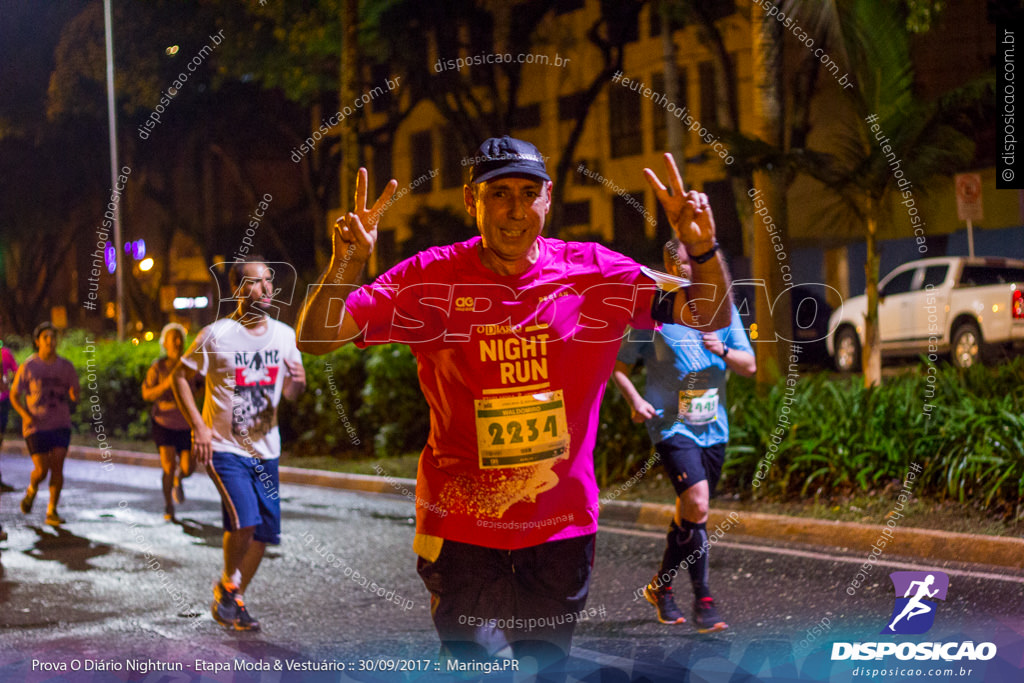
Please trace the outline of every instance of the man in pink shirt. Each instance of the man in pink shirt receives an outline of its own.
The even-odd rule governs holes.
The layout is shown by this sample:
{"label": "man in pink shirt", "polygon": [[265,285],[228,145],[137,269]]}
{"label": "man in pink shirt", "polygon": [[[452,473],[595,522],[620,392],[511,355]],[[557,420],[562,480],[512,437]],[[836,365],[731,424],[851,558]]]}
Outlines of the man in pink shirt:
{"label": "man in pink shirt", "polygon": [[541,236],[553,189],[541,154],[533,144],[507,137],[486,140],[478,151],[464,195],[466,210],[476,221],[480,236],[454,245],[433,247],[403,262],[366,287],[354,286],[377,239],[377,224],[398,184],[393,180],[368,210],[366,170],[359,170],[355,211],[340,219],[333,233],[333,259],[318,284],[311,287],[299,322],[299,350],[322,355],[345,344],[408,343],[417,359],[420,384],[431,411],[431,430],[419,464],[416,493],[418,570],[431,594],[431,610],[444,655],[464,659],[534,656],[541,665],[560,666],[569,651],[576,618],[585,606],[594,554],[599,505],[592,458],[601,399],[626,327],[650,329],[662,321],[712,330],[729,324],[726,272],[718,258],[713,218],[705,195],[685,191],[671,155],[666,156],[672,194],[648,168],[644,172],[679,238],[694,256],[693,285],[666,295],[636,262],[595,243],[565,242]]}

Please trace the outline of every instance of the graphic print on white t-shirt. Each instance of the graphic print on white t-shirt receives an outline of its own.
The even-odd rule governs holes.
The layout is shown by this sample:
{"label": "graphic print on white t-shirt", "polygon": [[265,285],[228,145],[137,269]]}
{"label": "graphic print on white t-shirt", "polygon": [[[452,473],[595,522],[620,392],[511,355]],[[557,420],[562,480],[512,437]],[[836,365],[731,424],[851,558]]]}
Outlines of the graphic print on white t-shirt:
{"label": "graphic print on white t-shirt", "polygon": [[278,349],[267,349],[262,351],[248,352],[238,352],[234,353],[235,373],[235,381],[233,403],[232,433],[243,440],[247,437],[254,440],[262,439],[275,425],[275,411],[273,403],[274,392],[280,370],[280,353]]}

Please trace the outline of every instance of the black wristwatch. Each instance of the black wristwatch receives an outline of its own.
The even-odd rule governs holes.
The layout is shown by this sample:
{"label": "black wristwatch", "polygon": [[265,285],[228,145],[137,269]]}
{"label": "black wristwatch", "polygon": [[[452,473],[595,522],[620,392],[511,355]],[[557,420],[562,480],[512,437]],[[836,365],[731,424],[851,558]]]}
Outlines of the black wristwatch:
{"label": "black wristwatch", "polygon": [[703,264],[712,258],[720,246],[716,239],[711,249],[704,253],[699,255],[690,255],[690,260],[697,264]]}
{"label": "black wristwatch", "polygon": [[724,360],[728,354],[730,350],[729,347],[723,345],[723,353],[719,356]]}

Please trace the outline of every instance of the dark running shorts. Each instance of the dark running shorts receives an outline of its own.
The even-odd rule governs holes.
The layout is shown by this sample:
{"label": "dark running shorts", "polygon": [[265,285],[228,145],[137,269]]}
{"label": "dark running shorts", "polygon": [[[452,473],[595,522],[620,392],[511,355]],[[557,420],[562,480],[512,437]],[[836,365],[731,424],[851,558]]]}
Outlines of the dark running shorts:
{"label": "dark running shorts", "polygon": [[236,531],[242,528],[255,527],[254,540],[273,545],[280,544],[280,500],[278,466],[278,459],[263,460],[229,452],[213,451],[211,464],[206,468],[221,495],[224,530]]}
{"label": "dark running shorts", "polygon": [[672,482],[678,496],[692,486],[704,480],[708,481],[710,496],[714,495],[720,477],[725,456],[725,443],[702,447],[687,437],[677,434],[656,444],[655,449]]}
{"label": "dark running shorts", "polygon": [[567,656],[576,624],[572,617],[585,608],[594,557],[596,535],[590,534],[510,551],[445,540],[436,562],[418,558],[417,570],[431,595],[431,614],[445,652],[463,660],[483,659],[510,645],[516,657],[534,656],[548,664],[557,663]]}
{"label": "dark running shorts", "polygon": [[69,445],[70,441],[71,430],[68,428],[64,429],[48,430],[34,433],[25,437],[27,447],[30,454],[40,454],[48,452],[55,448],[62,448],[66,449]]}
{"label": "dark running shorts", "polygon": [[158,447],[167,446],[172,446],[179,452],[191,451],[191,430],[188,429],[182,430],[169,429],[160,425],[154,421],[151,426],[152,437]]}

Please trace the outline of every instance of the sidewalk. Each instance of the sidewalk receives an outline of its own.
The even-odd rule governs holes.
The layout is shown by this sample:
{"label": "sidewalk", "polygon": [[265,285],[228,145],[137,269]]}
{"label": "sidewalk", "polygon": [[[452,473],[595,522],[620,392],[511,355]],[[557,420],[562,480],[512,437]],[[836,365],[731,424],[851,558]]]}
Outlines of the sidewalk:
{"label": "sidewalk", "polygon": [[[935,562],[944,561],[963,562],[1024,570],[1024,539],[955,533],[904,527],[897,527],[893,551],[900,556],[919,558]],[[855,554],[862,553],[867,556],[881,535],[883,526],[746,512],[739,514],[739,534],[761,540],[804,543],[839,548]],[[313,470],[282,466],[279,473],[282,482],[375,493],[402,494],[415,488],[415,480]],[[663,530],[668,526],[674,511],[674,505],[620,501],[610,501],[602,507],[601,520],[623,524],[645,526]],[[69,449],[69,458],[152,467],[160,467],[159,455],[114,449],[105,453],[97,448],[73,446]],[[727,512],[711,509],[707,525],[710,530],[725,521]],[[23,440],[5,440],[7,448],[27,454]]]}

